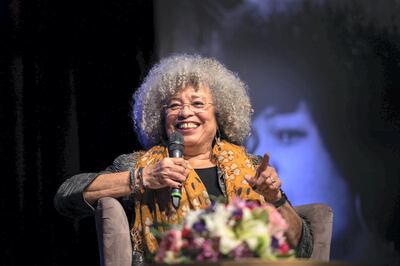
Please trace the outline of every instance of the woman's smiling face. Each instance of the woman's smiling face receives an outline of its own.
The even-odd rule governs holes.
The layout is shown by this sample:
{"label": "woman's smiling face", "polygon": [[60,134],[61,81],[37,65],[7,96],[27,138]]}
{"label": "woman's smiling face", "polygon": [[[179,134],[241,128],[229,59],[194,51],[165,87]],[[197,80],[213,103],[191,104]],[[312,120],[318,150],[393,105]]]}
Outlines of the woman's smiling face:
{"label": "woman's smiling face", "polygon": [[165,124],[166,132],[168,137],[175,131],[179,132],[183,135],[185,146],[185,152],[195,153],[205,152],[211,150],[212,143],[217,129],[217,123],[215,113],[215,109],[213,105],[213,99],[208,86],[200,84],[197,90],[192,86],[188,86],[178,92],[167,101],[167,106],[165,112]]}

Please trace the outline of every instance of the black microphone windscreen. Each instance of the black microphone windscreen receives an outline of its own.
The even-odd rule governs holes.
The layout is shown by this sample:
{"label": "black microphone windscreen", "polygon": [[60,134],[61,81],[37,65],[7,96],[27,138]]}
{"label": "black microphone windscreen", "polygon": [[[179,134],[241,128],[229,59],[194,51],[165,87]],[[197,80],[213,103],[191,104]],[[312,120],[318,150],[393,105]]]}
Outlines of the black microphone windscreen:
{"label": "black microphone windscreen", "polygon": [[[168,151],[170,155],[170,156],[176,152],[174,151],[179,151],[180,154],[183,154],[184,148],[184,144],[183,135],[179,132],[175,131],[170,135],[168,145]],[[176,156],[171,156],[174,157]]]}

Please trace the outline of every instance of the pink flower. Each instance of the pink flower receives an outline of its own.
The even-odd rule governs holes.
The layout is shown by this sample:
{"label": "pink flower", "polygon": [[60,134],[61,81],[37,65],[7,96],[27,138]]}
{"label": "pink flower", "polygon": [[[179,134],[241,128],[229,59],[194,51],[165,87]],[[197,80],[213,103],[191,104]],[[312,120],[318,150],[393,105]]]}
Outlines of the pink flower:
{"label": "pink flower", "polygon": [[182,237],[183,238],[187,238],[192,236],[192,232],[190,228],[184,227],[181,233]]}
{"label": "pink flower", "polygon": [[288,253],[290,249],[288,244],[286,243],[282,243],[284,244],[280,245],[279,250],[280,254],[283,255]]}
{"label": "pink flower", "polygon": [[233,258],[237,259],[240,258],[249,258],[254,257],[254,255],[249,248],[245,243],[243,243],[241,244],[232,250],[229,254],[230,257]]}
{"label": "pink flower", "polygon": [[196,259],[196,261],[212,261],[214,262],[218,260],[219,254],[218,249],[214,249],[215,243],[213,240],[209,239],[208,239],[204,241],[201,247],[200,252],[197,256]]}
{"label": "pink flower", "polygon": [[167,243],[169,244],[169,248],[168,249],[176,252],[180,250],[182,246],[182,244],[181,231],[177,230],[170,230],[167,234]]}
{"label": "pink flower", "polygon": [[268,205],[264,206],[268,209],[269,217],[269,223],[271,231],[271,234],[274,235],[277,233],[286,231],[288,227],[288,225],[284,218],[282,216],[278,211],[276,208],[271,205]]}
{"label": "pink flower", "polygon": [[162,240],[159,246],[159,248],[156,254],[155,259],[156,262],[162,262],[166,255],[167,250],[168,251],[172,251],[176,254],[179,252],[182,247],[183,242],[182,241],[181,235],[181,231],[173,229],[168,231]]}
{"label": "pink flower", "polygon": [[260,203],[257,201],[246,201],[246,207],[250,209],[251,210],[255,208],[260,207]]}

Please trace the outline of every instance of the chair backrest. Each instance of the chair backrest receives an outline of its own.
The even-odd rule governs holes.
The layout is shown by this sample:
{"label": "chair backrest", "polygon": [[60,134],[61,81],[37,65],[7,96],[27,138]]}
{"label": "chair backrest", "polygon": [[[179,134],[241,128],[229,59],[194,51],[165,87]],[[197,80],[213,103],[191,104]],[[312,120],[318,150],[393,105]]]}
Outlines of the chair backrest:
{"label": "chair backrest", "polygon": [[[98,236],[100,263],[106,266],[113,265],[132,266],[132,248],[130,238],[130,231],[127,217],[125,212],[118,200],[110,197],[106,197],[99,200],[96,209],[95,220],[96,218],[96,228]],[[333,215],[332,210],[329,206],[322,204],[308,204],[294,207],[298,213],[309,221],[314,239],[314,244],[311,259],[325,261],[329,260],[332,231],[332,227]]]}
{"label": "chair backrest", "polygon": [[333,213],[332,208],[324,204],[308,204],[294,207],[297,212],[300,216],[304,217],[310,222],[311,230],[313,234],[314,243],[313,247],[313,251],[311,257],[314,260],[329,261],[330,255],[330,248],[332,235],[333,219]]}
{"label": "chair backrest", "polygon": [[130,266],[132,265],[132,247],[130,237],[130,231],[127,216],[120,202],[114,198],[108,197],[98,199],[95,216],[97,236],[99,249],[100,261],[101,265],[109,266],[113,265]]}

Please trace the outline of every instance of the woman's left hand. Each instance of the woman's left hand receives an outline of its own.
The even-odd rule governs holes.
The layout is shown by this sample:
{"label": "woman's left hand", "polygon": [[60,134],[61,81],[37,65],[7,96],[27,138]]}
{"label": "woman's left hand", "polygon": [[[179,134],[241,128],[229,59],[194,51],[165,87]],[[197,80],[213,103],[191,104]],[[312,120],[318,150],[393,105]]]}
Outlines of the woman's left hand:
{"label": "woman's left hand", "polygon": [[[269,155],[265,153],[261,164],[257,170],[256,176],[252,177],[250,175],[246,175],[245,178],[256,192],[260,193],[264,198],[268,202],[272,203],[276,202],[282,198],[282,193],[280,189],[281,185],[281,182],[274,168],[268,165],[269,161]],[[302,220],[290,204],[283,204],[279,209],[279,211],[288,224],[288,229],[285,234],[287,238],[289,245],[293,248],[297,247],[299,243],[301,237],[302,231]]]}
{"label": "woman's left hand", "polygon": [[281,199],[282,195],[280,190],[281,186],[281,182],[277,174],[275,169],[269,165],[269,155],[266,153],[263,158],[262,162],[258,169],[257,168],[256,176],[252,177],[249,175],[245,175],[245,178],[252,188],[263,196],[267,202],[275,202]]}

